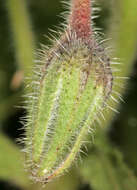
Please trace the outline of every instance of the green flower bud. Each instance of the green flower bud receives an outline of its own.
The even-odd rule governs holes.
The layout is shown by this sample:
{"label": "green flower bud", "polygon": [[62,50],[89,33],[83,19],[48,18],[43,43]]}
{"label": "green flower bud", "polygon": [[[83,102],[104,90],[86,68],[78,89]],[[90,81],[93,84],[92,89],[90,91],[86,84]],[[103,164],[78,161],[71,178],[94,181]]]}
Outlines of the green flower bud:
{"label": "green flower bud", "polygon": [[[73,27],[73,22],[69,22],[71,23],[59,41],[57,41],[52,50],[45,52],[42,56],[41,61],[45,65],[39,66],[35,70],[35,81],[32,85],[33,91],[30,97],[31,101],[28,105],[28,112],[26,128],[26,162],[32,177],[36,181],[42,182],[44,183],[53,179],[56,177],[61,175],[70,167],[80,151],[88,132],[92,127],[93,122],[95,121],[100,110],[100,108],[103,108],[112,90],[112,79],[113,79],[110,67],[109,59],[105,53],[103,48],[98,45],[93,34],[89,39],[89,34],[85,37],[86,33],[81,33],[82,30],[77,32],[77,27]],[[88,33],[92,34],[91,31]]]}

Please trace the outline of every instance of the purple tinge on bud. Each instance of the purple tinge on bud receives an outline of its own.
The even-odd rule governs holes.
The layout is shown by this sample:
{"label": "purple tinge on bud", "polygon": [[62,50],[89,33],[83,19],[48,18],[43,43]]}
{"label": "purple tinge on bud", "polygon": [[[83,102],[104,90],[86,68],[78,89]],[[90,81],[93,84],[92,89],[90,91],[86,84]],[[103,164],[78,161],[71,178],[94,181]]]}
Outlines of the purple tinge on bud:
{"label": "purple tinge on bud", "polygon": [[77,37],[78,38],[82,38],[84,40],[88,40],[91,36],[92,32],[91,25],[91,1],[89,0],[72,0],[72,5],[71,14],[69,19],[70,25],[71,30],[76,33]]}

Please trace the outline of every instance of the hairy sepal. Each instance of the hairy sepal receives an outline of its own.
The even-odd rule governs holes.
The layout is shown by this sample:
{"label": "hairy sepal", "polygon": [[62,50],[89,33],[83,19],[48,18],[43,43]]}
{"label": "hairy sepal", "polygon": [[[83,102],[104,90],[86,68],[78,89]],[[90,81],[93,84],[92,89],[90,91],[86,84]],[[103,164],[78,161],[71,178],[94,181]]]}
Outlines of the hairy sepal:
{"label": "hairy sepal", "polygon": [[80,40],[73,37],[73,40],[65,42],[65,49],[61,43],[56,53],[51,52],[50,64],[48,57],[45,65],[40,67],[40,73],[36,71],[37,75],[36,80],[40,82],[38,86],[36,81],[33,89],[35,96],[31,98],[31,101],[28,107],[28,119],[26,129],[26,153],[27,167],[31,171],[31,175],[33,179],[44,183],[53,179],[58,176],[62,175],[71,165],[77,156],[88,132],[96,118],[99,110],[104,104],[109,93],[109,84],[111,81],[107,78],[108,74],[108,64],[104,64],[100,62],[99,53],[97,57],[97,51]]}

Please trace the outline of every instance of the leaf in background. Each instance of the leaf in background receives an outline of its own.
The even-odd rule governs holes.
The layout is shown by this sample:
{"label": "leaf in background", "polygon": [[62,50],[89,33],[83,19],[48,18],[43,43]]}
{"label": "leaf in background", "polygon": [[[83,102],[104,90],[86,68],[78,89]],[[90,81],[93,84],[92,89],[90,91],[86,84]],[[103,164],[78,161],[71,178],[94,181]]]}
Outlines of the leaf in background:
{"label": "leaf in background", "polygon": [[136,190],[137,186],[137,179],[134,175],[132,171],[127,167],[123,160],[122,155],[118,150],[116,150],[106,138],[101,138],[103,139],[99,140],[88,157],[86,158],[80,168],[80,172],[85,182],[89,183],[94,190],[111,190],[109,189],[122,190],[124,189],[129,190]]}
{"label": "leaf in background", "polygon": [[24,187],[28,185],[28,180],[23,169],[24,169],[22,156],[23,156],[17,147],[17,146],[12,143],[8,138],[1,134],[0,135],[0,178],[11,181],[11,182]]}

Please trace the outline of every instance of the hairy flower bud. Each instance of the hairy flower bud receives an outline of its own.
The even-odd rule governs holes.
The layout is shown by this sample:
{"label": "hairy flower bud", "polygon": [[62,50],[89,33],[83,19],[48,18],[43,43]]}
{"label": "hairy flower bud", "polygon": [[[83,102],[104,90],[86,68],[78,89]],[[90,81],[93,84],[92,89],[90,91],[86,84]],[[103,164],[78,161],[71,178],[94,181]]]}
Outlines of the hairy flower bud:
{"label": "hairy flower bud", "polygon": [[108,98],[112,88],[112,79],[113,79],[110,67],[109,59],[105,53],[103,48],[97,43],[94,34],[92,34],[90,17],[91,11],[90,0],[72,0],[72,8],[67,29],[56,43],[53,48],[42,55],[41,62],[45,64],[41,66],[39,71],[35,68],[35,81],[33,84],[33,95],[29,97],[31,98],[28,108],[28,116],[26,130],[26,155],[27,165],[31,172],[32,176],[36,181],[45,182],[49,181],[62,174],[68,169],[76,158],[86,136],[97,116],[99,111],[104,105]]}

